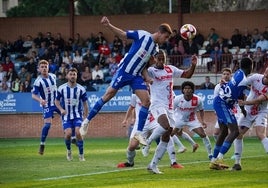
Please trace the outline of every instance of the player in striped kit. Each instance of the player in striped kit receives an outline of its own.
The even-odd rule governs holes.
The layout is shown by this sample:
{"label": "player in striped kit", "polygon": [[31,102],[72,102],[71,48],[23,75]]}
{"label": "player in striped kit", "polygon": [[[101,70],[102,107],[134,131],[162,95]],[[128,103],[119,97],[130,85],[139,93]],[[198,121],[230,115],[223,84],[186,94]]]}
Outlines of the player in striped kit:
{"label": "player in striped kit", "polygon": [[111,24],[108,18],[104,16],[100,22],[114,33],[123,38],[133,39],[132,45],[129,51],[120,62],[116,73],[114,76],[110,85],[103,96],[97,101],[87,117],[83,122],[80,131],[83,136],[86,135],[89,122],[91,121],[100,110],[104,104],[114,97],[119,89],[127,85],[130,85],[133,91],[141,100],[142,106],[139,112],[139,120],[136,135],[133,137],[136,139],[143,145],[147,145],[146,140],[142,137],[141,133],[143,129],[146,119],[148,115],[148,111],[150,104],[150,99],[145,82],[149,80],[147,69],[145,67],[149,64],[147,62],[154,63],[154,56],[158,50],[158,45],[165,43],[168,39],[172,32],[171,28],[168,24],[164,23],[159,26],[158,31],[152,34],[146,31],[142,30],[131,30],[125,31]]}
{"label": "player in striped kit", "polygon": [[58,88],[55,104],[61,113],[62,121],[62,125],[64,130],[65,138],[65,143],[67,150],[67,160],[70,161],[72,160],[71,141],[72,130],[75,129],[77,140],[77,145],[79,152],[79,161],[85,161],[84,154],[84,142],[80,133],[79,129],[83,120],[83,115],[88,115],[88,107],[87,96],[85,88],[81,85],[77,83],[77,70],[74,68],[70,68],[67,73],[68,82],[62,85]]}
{"label": "player in striped kit", "polygon": [[38,64],[38,69],[40,73],[40,74],[35,81],[33,85],[32,94],[32,98],[39,102],[43,109],[44,127],[43,125],[41,136],[41,141],[39,149],[39,154],[42,155],[44,154],[45,144],[46,139],[50,128],[51,127],[53,115],[55,111],[59,114],[59,110],[55,107],[54,101],[56,96],[57,89],[56,84],[56,75],[51,73],[49,73],[49,62],[45,60],[40,60]]}
{"label": "player in striped kit", "polygon": [[248,82],[251,87],[250,92],[246,100],[239,100],[239,105],[244,105],[247,112],[246,116],[241,115],[238,121],[239,131],[239,135],[234,142],[235,156],[235,163],[231,170],[242,170],[241,163],[241,157],[243,149],[243,136],[252,126],[255,121],[256,134],[259,139],[263,145],[266,153],[268,153],[268,139],[266,136],[267,118],[268,108],[267,110],[268,104],[268,68],[266,68],[264,74],[260,74],[256,73],[248,77]]}

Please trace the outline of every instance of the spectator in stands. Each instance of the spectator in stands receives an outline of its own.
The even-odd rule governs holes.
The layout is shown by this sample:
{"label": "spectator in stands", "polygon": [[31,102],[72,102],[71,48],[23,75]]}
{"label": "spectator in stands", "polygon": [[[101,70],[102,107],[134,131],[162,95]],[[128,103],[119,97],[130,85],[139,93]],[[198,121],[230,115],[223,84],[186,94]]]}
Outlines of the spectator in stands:
{"label": "spectator in stands", "polygon": [[36,62],[36,65],[39,60],[39,58],[36,52],[34,51],[32,51],[32,55],[31,56],[34,60],[35,64]]}
{"label": "spectator in stands", "polygon": [[72,58],[69,51],[65,50],[63,54],[63,56],[62,63],[63,61],[66,65],[68,69],[69,68],[72,66],[72,62],[73,64]]}
{"label": "spectator in stands", "polygon": [[51,41],[51,44],[48,48],[49,53],[52,59],[54,59],[56,55],[56,52],[60,51],[59,50],[55,44],[54,41]]}
{"label": "spectator in stands", "polygon": [[45,36],[44,40],[46,43],[46,47],[48,48],[51,44],[53,40],[54,43],[54,39],[51,33],[51,32],[48,31],[46,34],[46,38]]}
{"label": "spectator in stands", "polygon": [[246,45],[245,47],[245,51],[242,53],[242,57],[247,57],[252,59],[253,57],[253,53],[250,49],[250,45]]}
{"label": "spectator in stands", "polygon": [[167,52],[169,54],[173,53],[170,51],[176,46],[174,45],[178,45],[179,40],[181,40],[181,39],[180,35],[179,35],[177,30],[175,29],[173,29],[173,31],[168,41]]}
{"label": "spectator in stands", "polygon": [[101,70],[99,65],[95,65],[94,70],[92,72],[92,82],[96,84],[102,84],[104,80],[104,74],[102,70]]}
{"label": "spectator in stands", "polygon": [[89,38],[86,40],[86,44],[89,50],[95,50],[96,48],[96,42],[95,44],[96,40],[96,39],[93,33],[91,33]]}
{"label": "spectator in stands", "polygon": [[39,48],[37,48],[35,43],[33,42],[32,41],[32,45],[30,49],[28,50],[26,55],[27,59],[31,59],[29,58],[31,57],[33,52],[36,52],[34,53],[38,54]]}
{"label": "spectator in stands", "polygon": [[13,68],[9,68],[9,72],[8,70],[6,77],[7,77],[7,82],[11,83],[10,84],[10,86],[12,82],[16,80],[15,79],[19,76],[18,75],[17,71]]}
{"label": "spectator in stands", "polygon": [[86,66],[82,72],[79,80],[78,80],[81,85],[89,87],[87,86],[91,85],[92,79],[92,73],[90,67]]}
{"label": "spectator in stands", "polygon": [[22,36],[20,35],[19,35],[17,40],[15,41],[14,42],[14,48],[15,52],[19,53],[23,53],[23,45],[24,41]]}
{"label": "spectator in stands", "polygon": [[[8,40],[6,40],[4,44],[3,43],[4,47],[5,51],[6,49],[7,54],[15,53],[14,52],[14,47],[12,43]],[[1,57],[0,59],[1,61]]]}
{"label": "spectator in stands", "polygon": [[90,68],[94,68],[95,64],[96,64],[96,60],[93,54],[92,54],[90,49],[88,48],[85,55],[83,56],[83,60],[84,59],[89,63],[90,67]]}
{"label": "spectator in stands", "polygon": [[252,44],[251,48],[256,48],[256,44],[260,39],[260,35],[261,35],[258,28],[256,28],[253,30],[252,37]]}
{"label": "spectator in stands", "polygon": [[67,52],[72,53],[73,49],[73,45],[74,41],[73,38],[69,38],[65,45],[64,51],[69,51]]}
{"label": "spectator in stands", "polygon": [[[182,65],[183,59],[182,54],[183,56],[184,54],[184,49],[182,40],[181,40],[178,42],[182,44],[183,45],[179,48],[178,44],[174,44],[174,46],[171,50],[170,55],[170,61],[171,65],[174,65],[176,67],[180,67]],[[183,54],[182,53],[183,51]]]}
{"label": "spectator in stands", "polygon": [[214,43],[218,40],[219,36],[216,32],[215,28],[210,28],[210,31],[207,38],[207,41],[210,41],[210,39],[213,39]]}
{"label": "spectator in stands", "polygon": [[20,88],[20,81],[18,77],[11,83],[11,91],[14,92],[19,92]]}
{"label": "spectator in stands", "polygon": [[246,28],[244,31],[244,34],[242,35],[241,44],[241,48],[245,48],[247,46],[251,46],[252,40],[252,35],[248,32],[250,31]]}
{"label": "spectator in stands", "polygon": [[84,40],[80,35],[80,33],[76,33],[74,37],[74,39],[73,46],[71,47],[73,47],[72,50],[74,52],[77,50],[81,51],[82,49],[85,45],[85,41]]}
{"label": "spectator in stands", "polygon": [[104,40],[102,44],[99,45],[98,50],[99,54],[103,54],[106,58],[107,57],[111,54],[111,50],[107,42]]}
{"label": "spectator in stands", "polygon": [[225,46],[223,49],[221,62],[222,66],[222,68],[229,67],[230,67],[231,63],[232,63],[233,55],[230,51],[228,47],[229,46]]}
{"label": "spectator in stands", "polygon": [[233,55],[232,70],[232,72],[234,72],[239,68],[239,64],[242,58],[242,53],[240,49],[241,48],[237,46],[235,49],[236,49],[236,50]]}
{"label": "spectator in stands", "polygon": [[263,36],[267,41],[268,39],[268,26],[266,26],[264,32],[263,31]]}
{"label": "spectator in stands", "polygon": [[57,74],[56,86],[58,87],[63,84],[67,82],[67,80],[65,76],[64,77],[63,73],[59,72]]}
{"label": "spectator in stands", "polygon": [[19,92],[27,92],[25,90],[25,86],[24,82],[20,82],[19,88]]}
{"label": "spectator in stands", "polygon": [[214,48],[215,49],[211,52],[210,57],[213,60],[207,63],[207,69],[210,73],[211,71],[211,69],[214,64],[215,66],[215,72],[218,73],[216,72],[221,71],[221,66],[222,68],[221,62],[222,56],[222,52],[219,48],[219,46],[215,45]]}
{"label": "spectator in stands", "polygon": [[35,37],[33,41],[35,43],[37,48],[40,48],[41,46],[41,44],[44,40],[43,33],[42,32],[38,32],[37,35],[36,39]]}
{"label": "spectator in stands", "polygon": [[268,51],[268,40],[265,39],[263,35],[260,35],[260,39],[256,44],[256,50],[257,50],[259,46],[263,52],[264,52]]}
{"label": "spectator in stands", "polygon": [[58,72],[59,67],[54,63],[52,59],[48,59],[49,65],[49,72],[55,74]]}
{"label": "spectator in stands", "polygon": [[0,93],[7,93],[11,92],[11,88],[10,90],[11,86],[10,82],[7,81],[7,77],[5,76],[2,81],[0,87]]}
{"label": "spectator in stands", "polygon": [[3,68],[3,71],[8,72],[9,71],[9,67],[10,68],[14,69],[15,67],[13,62],[11,61],[9,56],[7,56],[6,55],[5,60],[2,64]]}
{"label": "spectator in stands", "polygon": [[191,39],[189,39],[186,44],[185,49],[185,51],[187,55],[198,55],[198,47],[196,43]]}
{"label": "spectator in stands", "polygon": [[80,51],[78,50],[76,50],[73,58],[73,63],[76,69],[80,69],[81,63],[82,65],[83,58]]}
{"label": "spectator in stands", "polygon": [[26,38],[26,39],[23,44],[23,52],[26,53],[29,51],[30,48],[31,50],[32,46],[33,40],[31,35],[27,35]]}
{"label": "spectator in stands", "polygon": [[95,38],[95,45],[96,45],[94,49],[94,50],[98,50],[99,49],[99,45],[102,45],[104,40],[105,41],[106,41],[105,37],[104,37],[102,32],[100,32],[96,35],[98,36]]}
{"label": "spectator in stands", "polygon": [[0,62],[5,60],[6,55],[7,57],[7,52],[6,48],[5,48],[3,43],[0,42]]}
{"label": "spectator in stands", "polygon": [[37,63],[35,62],[33,57],[30,57],[29,61],[25,66],[25,67],[31,75],[32,78],[36,78],[37,76]]}
{"label": "spectator in stands", "polygon": [[62,56],[61,56],[59,51],[58,50],[55,54],[55,56],[53,60],[53,61],[59,68],[61,65],[63,60]]}
{"label": "spectator in stands", "polygon": [[121,60],[123,57],[121,53],[119,52],[118,52],[113,55],[113,56],[117,64],[119,64]]}
{"label": "spectator in stands", "polygon": [[43,56],[45,53],[46,48],[47,50],[46,43],[44,40],[42,43],[41,41],[41,46],[38,51],[38,56],[39,58]]}
{"label": "spectator in stands", "polygon": [[0,85],[1,87],[4,77],[6,77],[7,73],[7,72],[3,70],[3,66],[0,64]]}
{"label": "spectator in stands", "polygon": [[215,43],[213,39],[210,39],[209,42],[205,48],[206,52],[201,55],[207,57],[208,55],[209,57],[211,53],[214,49],[215,44],[216,46],[216,41]]}
{"label": "spectator in stands", "polygon": [[205,40],[203,35],[197,30],[196,36],[195,36],[193,40],[197,45],[199,50],[203,47],[204,40]]}
{"label": "spectator in stands", "polygon": [[223,37],[219,37],[216,43],[214,44],[218,46],[219,46],[219,50],[223,51],[224,47],[227,46],[228,48],[228,40],[224,39]]}
{"label": "spectator in stands", "polygon": [[26,66],[22,65],[19,74],[18,72],[18,77],[20,81],[21,82],[25,82],[26,80],[30,82],[31,82],[31,75],[25,67]]}
{"label": "spectator in stands", "polygon": [[257,47],[256,51],[253,54],[253,66],[254,64],[253,69],[256,73],[257,72],[262,68],[263,65],[264,67],[264,56],[265,54],[261,48],[262,47]]}
{"label": "spectator in stands", "polygon": [[[100,53],[99,55],[98,53],[97,59],[97,63],[94,65],[97,65],[98,64],[101,68],[105,68],[109,65],[106,64],[106,58],[104,54]],[[92,67],[94,68],[96,66]]]}
{"label": "spectator in stands", "polygon": [[123,43],[122,39],[120,39],[118,35],[115,35],[114,38],[112,46],[112,53],[120,53],[121,54],[122,53]]}
{"label": "spectator in stands", "polygon": [[30,82],[26,80],[24,83],[25,91],[26,92],[31,92],[32,89],[31,84]]}
{"label": "spectator in stands", "polygon": [[205,77],[205,82],[204,82],[200,85],[200,89],[214,89],[215,88],[215,84],[210,81],[210,77],[208,76]]}
{"label": "spectator in stands", "polygon": [[48,60],[53,58],[51,54],[49,52],[48,48],[46,48],[43,55],[38,58],[42,59],[48,61]]}
{"label": "spectator in stands", "polygon": [[118,63],[117,63],[115,58],[113,57],[111,57],[111,61],[109,63],[109,76],[113,76],[116,72],[118,68]]}
{"label": "spectator in stands", "polygon": [[64,39],[62,38],[61,33],[57,33],[54,43],[57,47],[57,49],[61,52],[63,52],[64,51],[65,43]]}
{"label": "spectator in stands", "polygon": [[241,47],[242,35],[240,33],[239,29],[235,28],[233,32],[233,35],[231,37],[232,47],[238,47],[236,46]]}

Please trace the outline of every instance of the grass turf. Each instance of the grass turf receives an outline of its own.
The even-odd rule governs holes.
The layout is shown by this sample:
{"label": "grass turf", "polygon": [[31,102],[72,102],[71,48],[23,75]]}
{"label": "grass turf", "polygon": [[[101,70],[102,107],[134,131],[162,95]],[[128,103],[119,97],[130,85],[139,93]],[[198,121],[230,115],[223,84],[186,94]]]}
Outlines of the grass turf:
{"label": "grass turf", "polygon": [[[183,140],[182,141],[188,149],[185,153],[177,155],[178,162],[184,165],[184,169],[171,169],[167,152],[160,162],[159,167],[164,174],[157,175],[148,173],[146,168],[153,156],[156,145],[153,144],[150,151],[150,155],[146,158],[143,157],[140,150],[137,150],[134,167],[125,169],[117,169],[117,163],[126,161],[126,149],[128,142],[127,138],[116,139],[114,138],[92,139],[88,138],[85,141],[85,155],[86,161],[81,163],[78,159],[78,149],[73,144],[72,146],[74,161],[66,161],[66,151],[63,138],[48,138],[44,156],[38,155],[39,139],[0,139],[0,164],[1,168],[0,179],[0,187],[83,187],[170,187],[168,188],[177,187],[243,187],[265,187],[268,183],[268,171],[267,156],[259,140],[253,137],[244,139],[244,150],[242,162],[242,171],[232,171],[228,170],[220,171],[215,171],[208,168],[209,163],[206,151],[201,139],[195,138],[200,146],[196,152],[192,153],[190,145]],[[225,157],[226,163],[232,166],[234,162],[230,158],[234,152],[232,147]]]}

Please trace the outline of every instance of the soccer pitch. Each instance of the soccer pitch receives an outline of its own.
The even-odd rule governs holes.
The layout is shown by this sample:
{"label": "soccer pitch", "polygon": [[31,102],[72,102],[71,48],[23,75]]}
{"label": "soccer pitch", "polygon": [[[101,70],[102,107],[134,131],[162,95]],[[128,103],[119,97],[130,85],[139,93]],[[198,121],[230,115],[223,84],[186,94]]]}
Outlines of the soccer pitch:
{"label": "soccer pitch", "polygon": [[[176,187],[201,187],[229,187],[258,187],[262,188],[268,186],[268,170],[267,155],[264,150],[262,145],[257,138],[253,137],[244,139],[244,150],[242,162],[242,171],[229,171],[231,170],[218,171],[210,170],[206,151],[201,139],[194,138],[200,146],[196,152],[192,154],[192,149],[190,145],[182,139],[181,140],[188,149],[184,154],[177,154],[178,162],[184,165],[184,169],[171,169],[167,152],[162,161],[160,161],[159,168],[165,174],[151,174],[146,169],[153,155],[157,144],[153,143],[148,157],[143,157],[140,150],[137,150],[135,164],[134,168],[119,169],[116,167],[118,163],[126,161],[126,149],[128,142],[128,138],[123,138],[119,139],[111,138],[96,139],[86,138],[85,143],[85,155],[86,161],[81,163],[78,159],[78,149],[72,144],[73,156],[73,161],[66,161],[66,151],[63,138],[47,138],[45,153],[42,157],[38,153],[39,139],[0,139],[0,158],[1,164],[0,183],[0,187],[68,187],[136,187],[167,187],[171,188]],[[230,159],[233,153],[232,147],[225,157],[225,162],[231,166],[233,165],[234,161]],[[215,144],[211,137],[212,145]]]}

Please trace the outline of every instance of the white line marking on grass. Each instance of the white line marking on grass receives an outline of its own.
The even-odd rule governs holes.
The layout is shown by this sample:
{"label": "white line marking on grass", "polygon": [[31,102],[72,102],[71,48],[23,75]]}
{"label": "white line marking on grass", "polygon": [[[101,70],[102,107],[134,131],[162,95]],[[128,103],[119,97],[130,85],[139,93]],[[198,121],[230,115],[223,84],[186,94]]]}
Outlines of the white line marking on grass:
{"label": "white line marking on grass", "polygon": [[[146,169],[146,167],[135,167],[131,168],[124,168],[116,170],[108,171],[95,172],[91,173],[81,174],[72,175],[62,176],[54,177],[39,179],[39,181],[43,181],[54,180],[64,179],[76,177],[89,176],[101,174],[105,174],[118,172],[125,171],[135,170]],[[209,163],[208,159],[203,161],[197,161],[181,163],[183,165],[197,164],[202,163]],[[243,157],[243,159],[255,158],[260,157],[267,156],[265,155],[255,155],[257,156],[253,156]],[[165,167],[168,165],[159,165],[159,167]],[[229,161],[233,159],[225,159],[225,161]]]}

